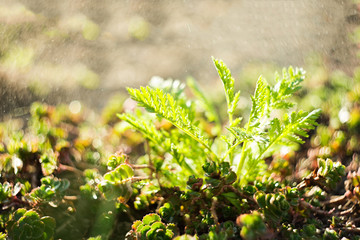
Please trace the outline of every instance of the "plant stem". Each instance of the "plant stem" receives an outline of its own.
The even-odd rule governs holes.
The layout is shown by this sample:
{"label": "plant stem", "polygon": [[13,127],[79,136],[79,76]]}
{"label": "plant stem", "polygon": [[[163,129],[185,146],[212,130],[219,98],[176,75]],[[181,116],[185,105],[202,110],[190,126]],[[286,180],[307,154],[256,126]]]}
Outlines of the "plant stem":
{"label": "plant stem", "polygon": [[144,164],[146,165],[131,165],[133,169],[141,169],[148,168],[152,170],[153,171],[155,171],[155,169],[152,165],[148,165]]}
{"label": "plant stem", "polygon": [[[228,112],[229,118],[229,126],[232,126],[233,120],[233,114]],[[229,104],[228,106],[228,110],[230,108]]]}
{"label": "plant stem", "polygon": [[[231,147],[225,154],[222,158],[221,160],[224,161],[228,155],[230,155],[237,146],[242,143],[242,141],[238,141],[237,143],[232,146]],[[230,159],[231,164],[232,166],[232,159]]]}
{"label": "plant stem", "polygon": [[166,120],[168,120],[175,126],[191,137],[195,140],[201,144],[208,150],[210,155],[212,155],[212,158],[213,156],[218,163],[219,158],[218,157],[212,150],[210,146],[209,146],[203,141],[196,136],[191,132],[184,128],[183,128],[177,124],[175,122],[168,119]]}
{"label": "plant stem", "polygon": [[236,174],[237,174],[237,182],[240,182],[240,178],[243,168],[245,161],[245,150],[247,146],[247,142],[249,141],[244,141],[244,143],[242,149],[241,156],[238,166]]}

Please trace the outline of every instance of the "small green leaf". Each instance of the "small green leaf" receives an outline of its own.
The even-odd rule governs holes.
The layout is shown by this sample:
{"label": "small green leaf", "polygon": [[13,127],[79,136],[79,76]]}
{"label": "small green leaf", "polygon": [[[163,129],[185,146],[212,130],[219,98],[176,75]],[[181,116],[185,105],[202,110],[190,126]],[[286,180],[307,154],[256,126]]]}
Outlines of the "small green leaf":
{"label": "small green leaf", "polygon": [[16,210],[14,214],[14,220],[17,221],[22,217],[23,217],[26,212],[26,209],[22,208],[21,208],[17,210]]}
{"label": "small green leaf", "polygon": [[165,230],[166,228],[165,224],[161,222],[155,222],[151,224],[151,230],[155,230],[156,232],[158,229],[162,229]]}
{"label": "small green leaf", "polygon": [[222,195],[233,205],[240,211],[242,211],[243,210],[241,206],[241,203],[238,196],[233,192],[226,192],[228,193],[224,193],[220,194]]}
{"label": "small green leaf", "polygon": [[142,220],[143,224],[148,225],[150,225],[155,222],[161,222],[161,219],[159,215],[155,214],[149,214],[145,216],[144,216]]}

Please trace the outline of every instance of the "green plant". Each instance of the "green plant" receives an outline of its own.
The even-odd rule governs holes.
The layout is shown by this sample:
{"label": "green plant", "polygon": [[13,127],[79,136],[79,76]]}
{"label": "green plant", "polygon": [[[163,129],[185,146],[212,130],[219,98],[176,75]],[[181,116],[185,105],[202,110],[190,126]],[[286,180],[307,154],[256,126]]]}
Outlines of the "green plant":
{"label": "green plant", "polygon": [[29,195],[34,202],[47,202],[52,204],[53,205],[57,205],[58,202],[62,201],[63,197],[65,196],[65,192],[69,187],[70,183],[67,179],[63,179],[61,180],[51,177],[48,176],[41,179],[41,186],[33,189]]}
{"label": "green plant", "polygon": [[32,240],[48,240],[53,239],[54,230],[55,226],[55,220],[51,217],[48,216],[39,218],[41,217],[36,212],[32,210],[26,211],[26,209],[21,208],[14,212],[12,219],[8,222],[7,227],[8,236],[12,239],[17,240],[27,239]]}
{"label": "green plant", "polygon": [[132,226],[132,230],[127,234],[126,239],[128,240],[137,239],[141,240],[145,239],[154,240],[160,239],[158,240],[170,240],[174,236],[175,226],[174,224],[164,224],[161,220],[160,216],[156,214],[149,214],[145,216],[144,216],[142,220],[143,221],[136,221]]}
{"label": "green plant", "polygon": [[[319,119],[321,125],[314,131],[308,131],[314,128],[320,111],[297,111],[295,105],[289,101],[293,97],[301,97],[304,92],[296,93],[304,76],[302,70],[290,68],[284,72],[282,77],[275,75],[276,85],[271,87],[264,79],[259,78],[248,115],[236,107],[245,101],[235,89],[235,84],[230,72],[222,62],[214,59],[215,66],[223,83],[226,95],[224,101],[228,111],[225,117],[217,115],[222,105],[215,104],[192,78],[187,80],[188,92],[185,84],[177,80],[153,78],[149,87],[129,90],[132,97],[151,112],[132,108],[131,100],[126,100],[118,119],[110,118],[103,119],[109,124],[99,126],[90,123],[85,109],[80,113],[72,114],[67,106],[52,107],[44,104],[36,103],[30,108],[31,115],[27,124],[21,119],[0,123],[0,239],[18,239],[26,236],[33,239],[121,239],[126,235],[126,239],[196,239],[200,240],[247,239],[336,239],[340,238],[357,239],[358,207],[360,196],[359,171],[360,140],[356,117],[358,93],[356,89],[350,91],[348,104],[341,112],[356,114],[338,126],[328,124],[334,117],[333,113],[324,111]],[[121,105],[121,99],[112,107],[110,112]],[[241,121],[240,113],[248,122]],[[336,106],[334,112],[336,116],[339,110]],[[311,140],[304,139],[309,133]],[[189,97],[190,92],[195,98]]]}
{"label": "green plant", "polygon": [[[301,111],[289,111],[295,105],[287,100],[299,89],[304,77],[304,70],[290,68],[283,72],[283,77],[275,75],[276,85],[271,87],[261,76],[257,82],[255,92],[252,98],[252,106],[248,121],[245,125],[241,125],[242,118],[234,116],[240,97],[240,91],[235,93],[234,81],[229,70],[221,60],[212,59],[223,83],[227,102],[229,124],[227,130],[231,135],[224,134],[211,139],[205,128],[208,123],[195,111],[192,100],[185,100],[181,89],[174,96],[165,88],[142,87],[138,89],[128,89],[130,96],[150,113],[155,113],[159,120],[165,119],[181,131],[172,130],[168,132],[161,129],[157,130],[153,122],[147,119],[137,118],[128,113],[119,115],[121,119],[126,121],[142,133],[151,145],[153,151],[158,154],[162,152],[169,152],[173,159],[187,176],[193,174],[200,176],[202,172],[200,166],[206,164],[206,159],[210,159],[218,163],[228,161],[232,167],[236,167],[237,181],[242,185],[254,180],[259,173],[264,170],[264,158],[270,154],[279,145],[287,145],[295,143],[303,143],[302,137],[308,137],[307,131],[313,129],[320,114],[320,110],[315,110],[311,112]],[[204,94],[200,94],[200,89],[192,84],[195,94],[205,106],[209,106],[209,102],[204,102]],[[184,142],[193,144],[191,150],[195,148],[200,149],[194,154],[183,151]],[[227,145],[224,152],[216,151],[221,149],[222,143],[217,139],[222,139]],[[280,118],[273,113],[277,110],[282,110],[286,111]],[[209,111],[207,115],[214,115],[213,108],[205,107]],[[236,162],[238,154],[240,159]],[[215,122],[217,118],[212,118]]]}
{"label": "green plant", "polygon": [[239,225],[243,226],[242,227],[241,233],[240,233],[243,238],[248,240],[255,239],[262,236],[266,233],[266,228],[265,224],[262,219],[260,214],[257,212],[252,212],[254,213],[240,215],[237,220]]}

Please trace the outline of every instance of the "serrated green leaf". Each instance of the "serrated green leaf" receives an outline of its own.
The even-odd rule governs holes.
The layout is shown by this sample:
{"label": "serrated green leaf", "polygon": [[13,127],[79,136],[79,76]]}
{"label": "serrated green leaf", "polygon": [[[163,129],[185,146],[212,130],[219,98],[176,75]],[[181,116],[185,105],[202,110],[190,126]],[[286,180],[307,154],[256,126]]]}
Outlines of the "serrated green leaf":
{"label": "serrated green leaf", "polygon": [[[158,89],[153,89],[149,87],[141,87],[140,90],[134,89],[129,88],[128,91],[132,99],[138,102],[140,106],[144,107],[148,112],[156,113],[159,117],[164,118],[170,122],[175,126],[201,144],[211,153],[213,157],[217,158],[217,156],[212,152],[209,139],[205,136],[203,132],[188,116],[192,114],[185,108],[181,107],[175,99],[169,94],[165,94],[162,90]],[[125,116],[124,118],[133,122],[129,118]],[[124,117],[121,114],[120,117]],[[139,125],[135,123],[134,125]]]}
{"label": "serrated green leaf", "polygon": [[122,164],[120,165],[116,168],[120,175],[121,176],[121,180],[123,180],[134,176],[134,172],[132,168],[132,167],[127,164]]}
{"label": "serrated green leaf", "polygon": [[227,67],[222,60],[215,59],[213,56],[213,62],[218,72],[219,76],[223,83],[225,91],[228,104],[230,106],[234,99],[234,80],[229,69]]}
{"label": "serrated green leaf", "polygon": [[147,238],[146,233],[152,228],[148,225],[142,225],[144,224],[140,225],[139,225],[137,229],[137,232],[139,232],[141,236],[141,239],[147,239],[146,236]]}
{"label": "serrated green leaf", "polygon": [[241,206],[241,203],[238,196],[233,192],[228,192],[220,194],[222,195],[234,206],[240,211],[242,211],[243,210]]}
{"label": "serrated green leaf", "polygon": [[17,210],[16,210],[14,214],[14,220],[17,221],[22,217],[23,217],[26,212],[26,209],[22,208],[21,208]]}
{"label": "serrated green leaf", "polygon": [[246,126],[247,130],[260,124],[259,122],[260,118],[261,118],[267,115],[269,111],[269,106],[270,100],[269,96],[270,92],[270,89],[266,81],[260,76],[257,82],[255,92],[253,96],[251,96],[252,100],[252,106],[250,114],[249,120]]}
{"label": "serrated green leaf", "polygon": [[142,220],[143,224],[148,225],[150,225],[155,222],[161,222],[161,219],[159,215],[155,214],[149,214],[145,216],[144,216]]}
{"label": "serrated green leaf", "polygon": [[55,219],[51,217],[47,216],[43,217],[42,216],[41,221],[45,224],[44,233],[44,239],[51,239],[54,233],[54,231],[56,224]]}
{"label": "serrated green leaf", "polygon": [[154,230],[161,229],[165,230],[166,228],[165,224],[161,222],[155,222],[151,224],[151,229]]}
{"label": "serrated green leaf", "polygon": [[224,87],[227,104],[228,113],[230,125],[232,126],[236,126],[233,122],[233,117],[234,113],[239,101],[240,97],[240,91],[238,91],[235,95],[234,90],[234,80],[229,69],[227,67],[222,60],[217,60],[219,59],[212,58],[215,66],[217,70]]}

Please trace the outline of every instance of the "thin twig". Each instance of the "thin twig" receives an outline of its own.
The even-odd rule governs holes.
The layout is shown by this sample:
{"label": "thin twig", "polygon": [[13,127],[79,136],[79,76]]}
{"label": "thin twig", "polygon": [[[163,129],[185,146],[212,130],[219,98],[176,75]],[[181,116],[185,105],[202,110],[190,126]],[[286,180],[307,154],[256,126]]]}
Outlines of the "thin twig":
{"label": "thin twig", "polygon": [[147,140],[145,141],[146,145],[146,151],[148,155],[149,159],[149,166],[151,166],[150,168],[151,172],[150,175],[152,176],[155,171],[155,176],[158,182],[160,190],[161,188],[162,190],[162,184],[161,186],[160,178],[158,172],[157,173],[155,166],[154,168],[151,156],[149,141]]}
{"label": "thin twig", "polygon": [[151,177],[144,177],[138,176],[140,177],[132,177],[128,179],[123,180],[123,182],[131,181],[132,183],[135,182],[145,180],[149,180],[153,178]]}
{"label": "thin twig", "polygon": [[360,217],[356,218],[355,218],[350,221],[352,222],[359,222],[360,221]]}
{"label": "thin twig", "polygon": [[300,205],[305,208],[307,208],[314,212],[318,214],[330,216],[334,212],[335,208],[329,211],[325,211],[313,206],[307,202],[303,200],[300,200]]}
{"label": "thin twig", "polygon": [[78,199],[78,197],[76,196],[64,196],[64,198],[65,200],[74,201]]}
{"label": "thin twig", "polygon": [[155,167],[151,165],[147,165],[145,164],[143,165],[131,165],[133,169],[141,169],[148,168],[152,170],[153,171],[155,171]]}
{"label": "thin twig", "polygon": [[319,187],[326,191],[326,192],[330,192],[329,191],[328,187],[324,185],[324,184],[320,182],[321,178],[318,176],[314,176],[314,174],[313,172],[311,176],[306,178],[296,186],[300,190],[306,187],[314,186],[314,185]]}
{"label": "thin twig", "polygon": [[338,230],[339,230],[355,234],[360,234],[360,228],[338,228]]}
{"label": "thin twig", "polygon": [[356,205],[353,205],[352,207],[339,213],[338,215],[341,216],[347,215],[353,213],[354,209],[355,211]]}
{"label": "thin twig", "polygon": [[219,224],[218,219],[216,211],[217,199],[215,196],[212,200],[211,210],[210,208],[210,210],[215,223],[217,230],[219,226]]}
{"label": "thin twig", "polygon": [[62,164],[59,164],[58,170],[63,171],[68,171],[81,175],[83,175],[83,172],[80,170],[74,167]]}
{"label": "thin twig", "polygon": [[341,202],[346,200],[347,197],[344,195],[340,195],[342,196],[337,196],[327,201],[326,201],[322,203],[326,205],[331,204],[337,204]]}

